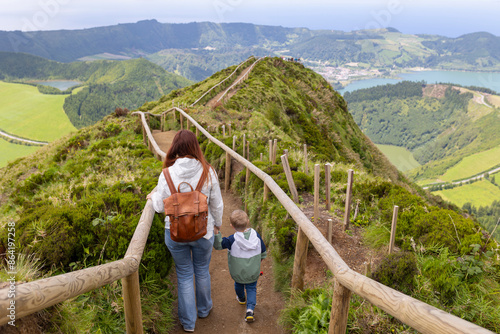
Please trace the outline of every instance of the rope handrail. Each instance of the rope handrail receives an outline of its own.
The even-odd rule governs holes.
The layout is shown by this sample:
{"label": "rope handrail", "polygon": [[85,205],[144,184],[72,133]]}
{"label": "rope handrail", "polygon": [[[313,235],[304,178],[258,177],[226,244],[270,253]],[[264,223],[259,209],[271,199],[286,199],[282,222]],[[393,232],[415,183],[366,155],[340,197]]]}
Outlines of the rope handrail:
{"label": "rope handrail", "polygon": [[[218,102],[222,99],[223,99],[226,94],[238,84],[243,80],[244,76],[238,80],[233,83],[222,95],[217,101]],[[257,63],[258,62],[267,57],[262,57],[258,59],[247,69],[247,74],[250,72]]]}
{"label": "rope handrail", "polygon": [[197,103],[210,92],[217,87],[227,80],[235,73],[236,73],[239,68],[240,67],[249,60],[256,57],[252,56],[250,57],[239,64],[236,68],[230,75],[220,82],[212,87],[207,91],[199,98],[189,106],[192,107]]}
{"label": "rope handrail", "polygon": [[175,107],[169,110],[176,110],[189,120],[193,125],[211,141],[221,148],[239,162],[246,167],[264,182],[304,232],[341,285],[360,296],[411,327],[423,333],[461,333],[465,334],[476,333],[494,333],[486,329],[397,291],[356,272],[347,265],[330,243],[326,240],[324,236],[271,177],[223,143],[209,133],[182,109]]}

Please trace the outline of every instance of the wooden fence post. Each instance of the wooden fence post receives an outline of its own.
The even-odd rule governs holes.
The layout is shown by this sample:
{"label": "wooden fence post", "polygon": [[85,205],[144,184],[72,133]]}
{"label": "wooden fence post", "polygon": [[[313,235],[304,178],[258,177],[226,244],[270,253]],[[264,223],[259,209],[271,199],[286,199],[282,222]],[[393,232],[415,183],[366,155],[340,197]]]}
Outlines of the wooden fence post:
{"label": "wooden fence post", "polygon": [[314,173],[314,222],[316,226],[319,222],[319,195],[320,175],[320,166],[319,164],[315,164]]}
{"label": "wooden fence post", "polygon": [[276,164],[277,152],[277,139],[274,139],[273,147],[272,158],[272,163],[273,165]]}
{"label": "wooden fence post", "polygon": [[165,130],[164,127],[165,129],[165,114],[162,114],[160,117],[160,123],[161,121],[160,130],[162,132],[166,131]]}
{"label": "wooden fence post", "polygon": [[398,214],[398,210],[399,208],[396,204],[393,209],[393,215],[391,228],[391,232],[389,250],[389,254],[392,254],[394,247],[395,238],[397,222]]}
{"label": "wooden fence post", "polygon": [[186,119],[186,130],[190,130],[190,124],[189,119]]}
{"label": "wooden fence post", "polygon": [[229,153],[227,151],[226,153],[226,157],[225,176],[225,191],[227,192],[229,191],[230,183],[231,165],[231,157]]}
{"label": "wooden fence post", "polygon": [[269,188],[266,184],[264,184],[263,199],[263,203],[264,203],[268,200]]}
{"label": "wooden fence post", "polygon": [[196,136],[198,139],[199,135],[199,130],[197,126],[196,128]]}
{"label": "wooden fence post", "polygon": [[[307,262],[307,255],[309,240],[305,234],[300,227],[298,228],[294,260],[292,279],[292,283],[291,284],[292,288],[297,289],[304,290],[304,278]],[[285,156],[282,156],[282,162],[283,160]],[[298,195],[296,203],[298,204]],[[289,162],[286,160],[287,164]]]}
{"label": "wooden fence post", "polygon": [[247,150],[246,157],[249,162],[250,160],[250,145],[248,140],[247,143]]}
{"label": "wooden fence post", "polygon": [[246,145],[246,134],[243,134],[243,144],[242,157],[245,158],[247,157],[245,157]]}
{"label": "wooden fence post", "polygon": [[181,113],[180,115],[180,129],[183,130],[184,128],[184,117]]}
{"label": "wooden fence post", "polygon": [[326,204],[326,210],[330,211],[331,197],[330,191],[331,183],[331,167],[332,167],[330,163],[326,163],[328,164],[325,164],[325,184]]}
{"label": "wooden fence post", "polygon": [[308,161],[307,148],[307,144],[304,144],[304,172],[307,176],[308,174]]}
{"label": "wooden fence post", "polygon": [[226,135],[225,125],[222,125],[222,129],[223,137],[224,139]]}
{"label": "wooden fence post", "polygon": [[132,274],[122,279],[122,292],[124,304],[124,309],[126,325],[126,329],[127,333],[143,333],[142,316],[141,304],[140,295],[140,288],[138,271],[136,271]]}
{"label": "wooden fence post", "polygon": [[281,156],[281,158],[282,164],[284,169],[287,180],[289,186],[290,192],[295,203],[299,204],[299,199],[298,194],[293,178],[291,170],[289,164],[287,156],[285,154]]}
{"label": "wooden fence post", "polygon": [[143,141],[145,145],[148,145],[148,149],[149,148],[146,132],[144,125],[143,125],[141,120],[141,125],[143,137]]}
{"label": "wooden fence post", "polygon": [[263,161],[263,154],[261,151],[260,156],[260,161]]}
{"label": "wooden fence post", "polygon": [[345,210],[344,221],[344,231],[348,230],[349,228],[350,214],[351,209],[352,191],[353,173],[355,172],[351,169],[349,169],[348,172],[348,180],[346,194]]}
{"label": "wooden fence post", "polygon": [[351,295],[351,291],[340,284],[337,279],[334,278],[334,291],[332,299],[332,304],[330,321],[328,334],[345,334],[346,332],[350,299]]}
{"label": "wooden fence post", "polygon": [[248,192],[248,186],[250,175],[250,171],[248,167],[246,167],[245,185],[245,212],[248,213],[248,197],[249,199]]}
{"label": "wooden fence post", "polygon": [[228,134],[230,138],[232,134],[232,128],[231,130],[232,127],[230,122],[228,125]]}
{"label": "wooden fence post", "polygon": [[273,146],[273,141],[271,140],[269,140],[269,162],[272,162],[272,158]]}
{"label": "wooden fence post", "polygon": [[233,141],[232,150],[235,151],[236,149],[236,136],[233,136]]}
{"label": "wooden fence post", "polygon": [[330,244],[332,244],[333,234],[333,221],[332,219],[328,219],[328,226],[327,239]]}

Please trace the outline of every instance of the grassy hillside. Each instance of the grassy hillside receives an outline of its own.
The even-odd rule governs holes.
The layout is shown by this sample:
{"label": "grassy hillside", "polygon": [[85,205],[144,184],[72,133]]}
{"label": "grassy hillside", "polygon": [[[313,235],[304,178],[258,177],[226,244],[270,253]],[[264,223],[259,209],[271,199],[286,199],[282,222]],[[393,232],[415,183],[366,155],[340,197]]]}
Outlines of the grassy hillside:
{"label": "grassy hillside", "polygon": [[405,172],[420,166],[420,164],[414,159],[413,155],[410,151],[405,148],[392,145],[387,145],[377,144],[377,147],[400,171]]}
{"label": "grassy hillside", "polygon": [[51,95],[53,99],[64,99],[64,109],[72,124],[78,128],[93,124],[114,111],[116,107],[134,109],[149,101],[155,100],[175,89],[188,85],[190,81],[178,75],[166,72],[163,68],[144,59],[135,59],[123,61],[97,61],[66,63],[60,63],[42,58],[24,54],[0,52],[0,77],[7,81],[28,82],[39,80],[52,80],[56,79],[75,80],[82,82],[85,86],[67,98],[57,97],[61,92],[56,89],[38,86],[40,91],[56,95]]}
{"label": "grassy hillside", "polygon": [[[251,142],[251,161],[270,174],[283,189],[288,189],[282,166],[260,161],[260,153],[266,154],[268,139],[278,139],[279,151],[289,149],[290,165],[302,198],[311,196],[313,179],[302,171],[302,144],[309,144],[309,164],[333,162],[331,193],[334,203],[330,214],[336,219],[344,204],[348,168],[355,169],[354,202],[359,202],[359,212],[350,229],[364,235],[363,242],[374,247],[374,252],[386,253],[380,245],[387,245],[393,204],[401,206],[396,243],[402,254],[409,254],[404,265],[395,264],[400,270],[390,270],[385,277],[377,276],[381,282],[495,331],[499,330],[498,325],[500,299],[496,294],[485,294],[499,288],[498,258],[485,256],[495,245],[474,221],[463,216],[457,209],[426,193],[412,184],[393,167],[356,125],[343,100],[322,77],[298,64],[270,57],[258,63],[249,77],[226,103],[209,108],[202,105],[188,109],[188,113],[204,125],[232,124],[233,133],[240,139],[244,133]],[[0,222],[14,222],[16,229],[16,246],[20,253],[35,253],[43,276],[93,265],[122,257],[145,202],[145,196],[156,184],[161,165],[143,143],[136,117],[110,115],[94,125],[42,148],[30,157],[20,159],[0,170]],[[45,331],[121,333],[125,331],[119,282],[106,288],[78,297],[40,315],[40,321]],[[154,333],[167,333],[170,319],[172,288],[165,278],[172,264],[163,242],[163,223],[157,214],[146,247],[140,272],[145,330]],[[262,204],[262,182],[252,175],[246,199],[251,220],[274,251],[270,254],[278,271],[274,274],[282,289],[288,288],[297,227],[274,197]],[[173,101],[190,104],[212,85],[233,71],[234,67],[219,72],[205,81],[172,92],[157,101],[142,105],[141,110],[160,112],[171,106]],[[374,324],[371,318],[373,307],[367,303],[359,303],[353,310],[355,316],[350,318],[349,331],[356,333],[371,331],[386,332],[404,327],[385,315]],[[223,151],[201,135],[199,141],[207,157],[222,178],[225,163]],[[243,195],[244,171],[235,176],[232,185],[235,194]],[[307,300],[296,310],[294,319],[305,319],[300,314],[309,312],[316,305]],[[470,273],[459,264],[459,258],[480,268]],[[233,139],[219,134],[218,138],[230,146]],[[304,294],[311,296],[329,290],[319,288]],[[4,242],[6,230],[0,225],[0,242]],[[407,262],[415,271],[403,269]]]}
{"label": "grassy hillside", "polygon": [[17,159],[31,154],[36,151],[41,147],[37,146],[28,146],[11,143],[1,138],[0,139],[0,152],[2,153],[0,159],[0,168],[5,167],[9,161],[13,161]]}
{"label": "grassy hillside", "polygon": [[36,87],[19,84],[6,83],[0,81],[0,119],[1,129],[11,134],[30,139],[44,141],[52,141],[61,137],[70,132],[76,129],[70,122],[63,109],[64,99],[69,95],[53,95],[41,94]]}
{"label": "grassy hillside", "polygon": [[[0,249],[6,249],[7,233],[6,223],[14,221],[16,234],[16,250],[19,254],[17,281],[24,281],[71,271],[123,258],[135,228],[139,220],[146,196],[156,184],[161,165],[145,147],[135,117],[121,118],[110,116],[94,125],[81,130],[39,149],[31,155],[17,160],[0,169]],[[97,332],[124,333],[125,327],[121,294],[121,283],[119,281],[106,287],[67,301],[32,318],[31,326],[40,327],[43,332],[61,331],[67,333]],[[171,320],[167,283],[164,279],[169,271],[171,261],[163,242],[164,224],[158,216],[154,220],[144,254],[140,272],[141,288],[142,302],[145,328],[157,333],[165,333]],[[2,265],[0,280],[4,281],[7,274]]]}

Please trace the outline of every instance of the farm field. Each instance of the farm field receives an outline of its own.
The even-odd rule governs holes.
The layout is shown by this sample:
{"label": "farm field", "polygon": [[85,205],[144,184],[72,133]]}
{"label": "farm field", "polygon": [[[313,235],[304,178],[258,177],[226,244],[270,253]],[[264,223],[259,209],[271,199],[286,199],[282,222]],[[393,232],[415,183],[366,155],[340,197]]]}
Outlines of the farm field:
{"label": "farm field", "polygon": [[0,81],[0,128],[5,131],[13,135],[17,135],[24,138],[43,141],[52,141],[57,139],[72,131],[76,130],[69,120],[63,109],[64,100],[68,95],[53,95],[41,94],[36,87],[22,84],[5,83]]}
{"label": "farm field", "polygon": [[500,188],[494,185],[490,182],[486,180],[482,180],[471,184],[468,184],[451,189],[433,192],[434,195],[439,195],[444,199],[460,207],[467,202],[469,202],[476,207],[483,206],[487,206],[491,205],[493,201],[500,198]]}
{"label": "farm field", "polygon": [[446,171],[444,175],[440,177],[441,180],[446,181],[451,181],[466,178],[482,172],[487,170],[499,164],[500,164],[500,146],[495,148],[472,155],[465,158],[460,162],[456,165]]}
{"label": "farm field", "polygon": [[26,156],[34,152],[40,148],[40,146],[30,146],[14,144],[7,141],[1,138],[0,139],[0,168],[5,167],[9,161],[13,161],[21,157]]}
{"label": "farm field", "polygon": [[376,146],[384,153],[393,165],[395,165],[400,171],[404,172],[409,170],[421,166],[414,158],[412,153],[404,147],[400,147],[392,145],[382,145],[377,144]]}

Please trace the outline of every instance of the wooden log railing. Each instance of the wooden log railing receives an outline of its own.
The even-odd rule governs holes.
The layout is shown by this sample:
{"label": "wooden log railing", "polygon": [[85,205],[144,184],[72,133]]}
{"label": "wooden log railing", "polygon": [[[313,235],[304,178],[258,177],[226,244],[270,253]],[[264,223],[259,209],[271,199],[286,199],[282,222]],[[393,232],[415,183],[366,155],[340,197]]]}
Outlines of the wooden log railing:
{"label": "wooden log railing", "polygon": [[272,192],[295,221],[301,230],[307,237],[335,277],[334,296],[331,309],[337,312],[332,318],[329,333],[345,333],[346,329],[348,305],[351,293],[356,294],[413,328],[422,333],[451,333],[456,334],[489,333],[493,332],[439,309],[397,291],[356,272],[349,267],[323,235],[271,177],[220,141],[211,135],[183,110],[174,108],[192,123],[200,132],[264,182],[265,186]]}
{"label": "wooden log railing", "polygon": [[213,90],[220,86],[221,85],[239,70],[239,68],[249,60],[255,58],[253,57],[254,56],[250,57],[246,60],[240,63],[232,73],[227,77],[212,87],[208,90],[200,97],[194,102],[189,106],[192,107],[205,97],[208,94]]}
{"label": "wooden log railing", "polygon": [[248,75],[258,62],[267,57],[263,57],[258,59],[247,69],[247,70],[246,74],[239,79],[237,80],[228,88],[226,90],[218,99],[217,102],[220,102],[226,95],[230,91],[242,81],[246,79],[248,76]]}
{"label": "wooden log railing", "polygon": [[18,319],[56,304],[122,279],[122,285],[127,333],[143,333],[140,297],[138,288],[139,282],[138,270],[144,249],[155,212],[149,199],[145,206],[124,258],[113,262],[39,280],[27,283],[16,285],[14,301],[8,297],[9,288],[0,289],[0,326],[6,324],[9,320],[8,306],[15,302],[15,318]]}

